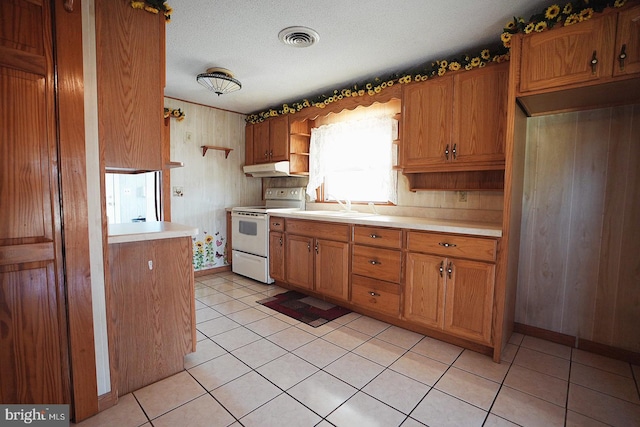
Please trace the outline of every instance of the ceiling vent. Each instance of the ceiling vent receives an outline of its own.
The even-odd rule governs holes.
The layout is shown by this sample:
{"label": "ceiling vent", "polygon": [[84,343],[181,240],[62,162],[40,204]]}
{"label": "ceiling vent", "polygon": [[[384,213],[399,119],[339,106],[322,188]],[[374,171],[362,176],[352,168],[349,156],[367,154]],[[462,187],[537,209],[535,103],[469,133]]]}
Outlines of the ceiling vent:
{"label": "ceiling vent", "polygon": [[308,47],[319,41],[319,34],[315,31],[309,28],[300,26],[295,26],[282,29],[278,35],[279,39],[286,45],[297,47]]}

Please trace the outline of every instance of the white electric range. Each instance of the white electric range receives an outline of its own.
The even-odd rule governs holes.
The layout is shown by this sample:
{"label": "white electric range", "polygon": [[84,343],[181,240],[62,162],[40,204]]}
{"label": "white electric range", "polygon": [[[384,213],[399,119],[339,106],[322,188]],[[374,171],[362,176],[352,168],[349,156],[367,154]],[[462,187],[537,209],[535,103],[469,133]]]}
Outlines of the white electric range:
{"label": "white electric range", "polygon": [[269,273],[269,216],[278,212],[297,210],[305,210],[305,189],[301,187],[293,188],[268,188],[265,192],[265,206],[234,207],[231,214],[232,220],[232,272],[239,274],[267,284],[274,282]]}

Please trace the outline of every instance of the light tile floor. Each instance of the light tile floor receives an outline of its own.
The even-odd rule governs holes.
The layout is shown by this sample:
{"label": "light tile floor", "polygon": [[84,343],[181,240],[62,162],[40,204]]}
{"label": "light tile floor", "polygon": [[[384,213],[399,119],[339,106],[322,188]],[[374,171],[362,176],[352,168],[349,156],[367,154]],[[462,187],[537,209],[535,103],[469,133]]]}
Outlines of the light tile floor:
{"label": "light tile floor", "polygon": [[279,426],[512,426],[640,426],[640,367],[535,338],[514,333],[505,351],[502,363],[496,364],[488,357],[354,313],[349,314],[318,328],[313,328],[256,303],[260,299],[285,291],[274,285],[267,286],[228,272],[196,278],[198,352],[185,356],[185,371],[122,397],[117,405],[79,424],[83,427],[100,426]]}

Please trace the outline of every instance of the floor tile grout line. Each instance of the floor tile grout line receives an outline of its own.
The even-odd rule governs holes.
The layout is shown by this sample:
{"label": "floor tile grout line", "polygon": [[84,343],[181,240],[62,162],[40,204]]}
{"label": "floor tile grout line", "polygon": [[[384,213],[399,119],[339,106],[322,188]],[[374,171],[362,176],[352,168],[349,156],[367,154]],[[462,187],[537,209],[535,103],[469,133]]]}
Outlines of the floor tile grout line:
{"label": "floor tile grout line", "polygon": [[[500,384],[492,402],[488,410],[487,411],[487,415],[483,424],[484,425],[487,421],[489,416],[492,412],[494,406],[503,387],[507,387],[504,383],[511,370],[515,363],[511,362],[502,380],[499,384]],[[520,344],[519,344],[515,354],[514,355],[513,359],[515,362],[515,359],[520,350],[522,341],[522,339]],[[507,418],[501,417],[499,417],[504,419],[515,424],[519,424],[514,421]],[[493,414],[497,416],[499,415]]]}

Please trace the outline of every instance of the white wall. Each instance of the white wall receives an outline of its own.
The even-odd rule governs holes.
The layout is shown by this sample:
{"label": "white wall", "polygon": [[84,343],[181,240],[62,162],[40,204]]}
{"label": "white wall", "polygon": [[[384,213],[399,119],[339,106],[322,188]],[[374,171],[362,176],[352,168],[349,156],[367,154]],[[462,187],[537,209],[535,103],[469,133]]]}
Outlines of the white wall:
{"label": "white wall", "polygon": [[[171,221],[197,227],[200,233],[194,240],[194,267],[196,271],[226,265],[224,249],[227,241],[226,218],[226,208],[237,206],[247,206],[261,204],[261,179],[247,178],[242,171],[245,160],[245,115],[216,109],[169,98],[165,98],[165,108],[182,109],[186,117],[181,121],[170,119],[171,147],[171,160],[184,162],[184,167],[171,170],[171,188],[182,187],[183,197],[171,196]],[[203,157],[201,145],[209,145],[227,147],[233,149],[226,159],[224,151],[210,150]]]}

